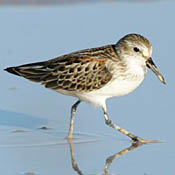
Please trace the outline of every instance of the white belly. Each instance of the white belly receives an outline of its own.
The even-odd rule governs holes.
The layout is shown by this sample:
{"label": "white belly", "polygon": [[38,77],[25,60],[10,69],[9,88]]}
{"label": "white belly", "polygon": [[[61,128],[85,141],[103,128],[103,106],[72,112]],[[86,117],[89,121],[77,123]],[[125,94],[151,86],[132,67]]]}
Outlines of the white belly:
{"label": "white belly", "polygon": [[[113,97],[126,95],[127,94],[131,92],[137,88],[143,80],[146,73],[146,65],[145,67],[134,63],[135,64],[131,64],[128,69],[127,72],[119,77],[113,77],[113,79],[100,89],[89,92],[76,92],[70,91],[58,90],[58,92],[68,95],[74,96],[78,98],[82,101],[84,101],[88,103],[90,103],[96,106],[105,106],[105,103],[106,99]],[[113,75],[119,75],[117,74],[121,72],[113,72]],[[117,70],[117,66],[116,69],[114,70]]]}
{"label": "white belly", "polygon": [[106,85],[100,89],[91,92],[83,93],[79,93],[75,95],[81,100],[92,104],[96,106],[103,106],[105,103],[106,99],[113,97],[126,95],[127,94],[131,92],[137,88],[140,84],[143,81],[144,77],[140,78],[136,80],[123,80],[117,79],[111,82],[110,82]]}

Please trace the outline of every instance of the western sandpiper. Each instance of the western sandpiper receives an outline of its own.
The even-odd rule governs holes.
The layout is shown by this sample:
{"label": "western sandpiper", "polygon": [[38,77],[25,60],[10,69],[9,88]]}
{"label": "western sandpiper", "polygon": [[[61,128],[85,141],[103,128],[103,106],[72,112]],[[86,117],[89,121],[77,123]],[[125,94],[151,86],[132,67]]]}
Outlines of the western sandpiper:
{"label": "western sandpiper", "polygon": [[106,99],[113,97],[126,95],[136,89],[144,79],[148,68],[150,68],[156,75],[161,82],[165,84],[165,80],[157,68],[152,59],[152,47],[148,39],[138,34],[129,34],[121,38],[115,45],[108,45],[96,48],[86,49],[68,54],[46,61],[22,65],[15,67],[10,67],[5,70],[11,73],[25,78],[35,82],[39,82],[45,86],[45,87],[66,95],[77,97],[78,101],[72,106],[71,111],[70,128],[69,126],[68,138],[72,138],[75,113],[77,108],[81,101],[89,103],[102,108],[104,115],[105,123],[109,126],[130,137],[133,142],[141,142],[143,143],[154,142],[154,140],[145,140],[129,132],[115,124],[109,119],[106,106]]}

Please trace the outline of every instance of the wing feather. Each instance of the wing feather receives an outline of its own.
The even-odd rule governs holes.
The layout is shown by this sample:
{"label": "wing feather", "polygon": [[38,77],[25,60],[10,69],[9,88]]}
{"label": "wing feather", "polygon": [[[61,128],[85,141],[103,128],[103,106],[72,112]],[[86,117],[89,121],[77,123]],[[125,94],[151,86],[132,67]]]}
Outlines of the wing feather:
{"label": "wing feather", "polygon": [[108,45],[110,46],[105,46],[97,48],[88,49],[72,53],[62,56],[43,62],[27,64],[15,67],[11,67],[6,69],[5,70],[16,75],[21,76],[32,81],[41,82],[46,88],[50,88],[56,90],[62,89],[69,91],[88,92],[102,87],[112,79],[112,75],[107,66],[107,62],[113,60],[117,56],[113,47],[113,45]]}
{"label": "wing feather", "polygon": [[104,86],[107,82],[111,80],[112,76],[110,72],[107,70],[106,65],[104,60],[99,60],[87,58],[85,60],[85,58],[78,63],[72,62],[72,64],[70,65],[66,64],[67,62],[63,65],[62,63],[62,66],[61,71],[59,67],[54,69],[54,72],[52,72],[46,76],[42,78],[42,84],[44,84],[46,88],[57,89],[61,89],[71,91],[75,91],[86,92],[98,89]]}

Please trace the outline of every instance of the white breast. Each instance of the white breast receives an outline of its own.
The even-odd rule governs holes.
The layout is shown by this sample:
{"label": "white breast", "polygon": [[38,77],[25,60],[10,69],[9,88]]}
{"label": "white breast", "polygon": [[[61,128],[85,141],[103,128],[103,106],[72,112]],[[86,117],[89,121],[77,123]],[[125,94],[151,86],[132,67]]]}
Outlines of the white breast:
{"label": "white breast", "polygon": [[92,104],[96,106],[103,106],[104,102],[105,104],[106,99],[113,97],[126,95],[127,94],[131,92],[137,88],[143,80],[143,77],[142,79],[131,81],[133,80],[121,80],[117,79],[109,83],[102,88],[91,92],[85,93],[79,93],[75,95],[81,100]]}
{"label": "white breast", "polygon": [[132,61],[127,64],[128,66],[127,71],[121,76],[120,77],[116,76],[119,72],[117,72],[117,68],[116,67],[116,72],[113,72],[114,75],[112,80],[105,85],[105,86],[100,89],[91,92],[85,93],[81,93],[75,95],[81,100],[92,104],[96,106],[102,106],[104,105],[107,98],[115,97],[118,96],[122,96],[127,94],[131,92],[137,88],[143,80],[146,73],[146,66],[142,63],[144,62],[138,62]]}
{"label": "white breast", "polygon": [[56,90],[59,92],[66,95],[74,96],[78,98],[82,101],[84,101],[88,103],[90,103],[96,106],[104,106],[105,104],[106,99],[113,97],[126,95],[127,94],[131,92],[137,88],[143,80],[146,72],[146,67],[143,63],[143,62],[138,61],[138,62],[135,60],[130,58],[129,60],[132,60],[127,62],[127,71],[120,76],[117,76],[122,72],[118,72],[119,70],[117,66],[113,65],[114,71],[112,72],[113,76],[112,80],[100,89],[89,92],[77,92],[61,90]]}

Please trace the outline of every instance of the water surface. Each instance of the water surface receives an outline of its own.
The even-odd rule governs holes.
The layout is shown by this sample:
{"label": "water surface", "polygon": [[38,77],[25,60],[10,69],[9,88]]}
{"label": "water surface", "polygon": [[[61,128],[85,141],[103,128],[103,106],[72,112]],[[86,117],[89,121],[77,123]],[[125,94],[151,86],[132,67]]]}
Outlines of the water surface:
{"label": "water surface", "polygon": [[[46,175],[50,174],[55,175],[61,174],[68,175],[77,173],[82,174],[116,174],[124,175],[128,174],[141,175],[157,175],[174,174],[175,151],[174,150],[175,143],[174,138],[175,129],[174,128],[175,117],[174,102],[174,78],[175,70],[173,67],[175,63],[174,54],[175,32],[174,18],[175,14],[173,1],[157,1],[153,3],[131,3],[127,2],[95,3],[81,3],[76,5],[60,6],[1,6],[0,11],[0,24],[1,28],[0,37],[0,77],[1,81],[0,92],[0,135],[1,139],[0,144],[0,166],[1,174],[8,175],[20,174],[31,175]],[[78,109],[75,122],[75,138],[71,144],[65,139],[69,124],[70,109],[72,104],[77,100],[72,97],[67,97],[47,89],[38,84],[33,83],[3,71],[4,68],[21,64],[46,60],[63,54],[82,49],[114,43],[124,35],[132,32],[141,34],[149,38],[153,46],[153,59],[166,79],[167,84],[166,86],[160,83],[152,72],[149,71],[142,85],[134,92],[124,97],[108,100],[108,111],[111,118],[114,122],[145,139],[158,139],[164,143],[152,144],[127,149],[131,144],[129,139],[105,125],[101,109],[95,108],[83,102]],[[108,164],[111,160],[112,164]],[[129,149],[133,150],[128,152]]]}

